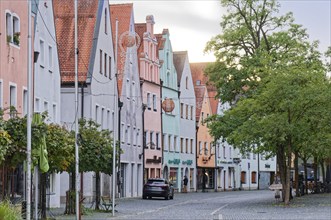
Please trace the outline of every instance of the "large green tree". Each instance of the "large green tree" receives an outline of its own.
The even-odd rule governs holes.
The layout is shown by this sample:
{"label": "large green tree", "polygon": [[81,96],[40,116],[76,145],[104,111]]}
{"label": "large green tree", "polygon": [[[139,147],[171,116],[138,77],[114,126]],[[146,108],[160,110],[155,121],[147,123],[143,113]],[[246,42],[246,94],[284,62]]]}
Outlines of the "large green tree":
{"label": "large green tree", "polygon": [[[209,125],[212,134],[217,138],[224,138],[236,147],[240,148],[242,152],[254,150],[272,155],[277,155],[277,161],[283,186],[283,199],[287,205],[289,201],[290,177],[290,167],[292,159],[292,153],[298,150],[299,144],[307,140],[306,136],[310,134],[309,126],[313,126],[314,122],[312,118],[327,122],[330,118],[330,113],[326,111],[330,106],[330,85],[325,77],[325,70],[320,58],[320,54],[317,50],[318,42],[309,43],[305,29],[295,24],[291,12],[282,16],[276,15],[280,6],[276,1],[264,0],[221,0],[222,6],[228,9],[228,13],[223,18],[221,22],[223,33],[216,36],[207,43],[206,51],[213,51],[218,60],[206,69],[210,82],[218,88],[218,97],[224,102],[232,103],[232,108],[222,116],[213,116]],[[330,131],[330,124],[320,123],[326,125],[324,132]]]}

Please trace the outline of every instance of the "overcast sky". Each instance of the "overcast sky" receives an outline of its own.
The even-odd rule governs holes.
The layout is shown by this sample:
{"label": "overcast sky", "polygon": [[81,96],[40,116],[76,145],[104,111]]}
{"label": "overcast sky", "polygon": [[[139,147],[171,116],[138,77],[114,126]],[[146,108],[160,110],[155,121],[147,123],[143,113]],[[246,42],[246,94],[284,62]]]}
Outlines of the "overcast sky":
{"label": "overcast sky", "polygon": [[[111,4],[118,3],[133,3],[134,7],[135,23],[144,23],[147,15],[154,15],[155,22],[155,33],[161,33],[164,28],[168,28],[170,33],[170,37],[172,45],[174,51],[180,51],[184,50],[188,51],[190,62],[195,62],[214,61],[215,59],[212,54],[203,55],[203,50],[207,42],[214,36],[221,32],[219,23],[225,10],[221,8],[218,0],[166,0],[168,1],[159,0],[155,1],[151,0],[120,0],[116,1],[110,1]],[[327,47],[331,45],[331,0],[280,0],[281,8],[280,14],[292,11],[295,19],[295,23],[302,24],[308,31],[311,40],[320,40],[320,49],[324,52]]]}

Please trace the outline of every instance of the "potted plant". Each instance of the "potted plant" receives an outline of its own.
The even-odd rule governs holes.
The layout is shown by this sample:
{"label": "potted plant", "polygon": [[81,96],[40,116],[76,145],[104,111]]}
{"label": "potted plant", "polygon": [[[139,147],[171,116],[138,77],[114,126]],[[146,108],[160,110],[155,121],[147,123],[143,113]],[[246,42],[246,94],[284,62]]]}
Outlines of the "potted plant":
{"label": "potted plant", "polygon": [[20,43],[20,32],[15,32],[17,33],[14,33],[13,37],[13,41],[15,45],[19,45]]}

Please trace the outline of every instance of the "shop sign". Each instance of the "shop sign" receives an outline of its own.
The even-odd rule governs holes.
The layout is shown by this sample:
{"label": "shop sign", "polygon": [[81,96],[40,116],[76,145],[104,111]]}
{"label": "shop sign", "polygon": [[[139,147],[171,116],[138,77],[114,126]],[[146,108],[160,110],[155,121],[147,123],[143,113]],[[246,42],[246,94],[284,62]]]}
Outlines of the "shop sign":
{"label": "shop sign", "polygon": [[162,109],[166,112],[168,113],[173,111],[175,107],[175,104],[173,100],[169,98],[166,98],[162,103]]}
{"label": "shop sign", "polygon": [[188,165],[192,165],[193,161],[191,160],[185,160],[187,161],[182,161],[182,164],[185,165],[185,164]]}
{"label": "shop sign", "polygon": [[168,160],[169,165],[170,164],[174,164],[179,165],[180,163],[180,159],[176,159],[172,160]]}
{"label": "shop sign", "polygon": [[150,158],[146,159],[146,163],[161,163],[161,157],[156,158],[158,157],[156,156],[155,155],[152,159]]}

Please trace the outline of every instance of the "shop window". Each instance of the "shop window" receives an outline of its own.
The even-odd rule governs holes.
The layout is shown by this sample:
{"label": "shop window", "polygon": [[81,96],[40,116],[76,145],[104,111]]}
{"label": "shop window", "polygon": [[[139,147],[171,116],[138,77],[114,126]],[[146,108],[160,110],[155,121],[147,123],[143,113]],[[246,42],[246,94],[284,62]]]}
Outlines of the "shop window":
{"label": "shop window", "polygon": [[251,182],[255,184],[257,182],[256,179],[256,173],[254,170],[251,174],[251,178],[252,178]]}
{"label": "shop window", "polygon": [[244,184],[246,183],[246,173],[247,172],[243,171],[241,173],[241,183]]}

